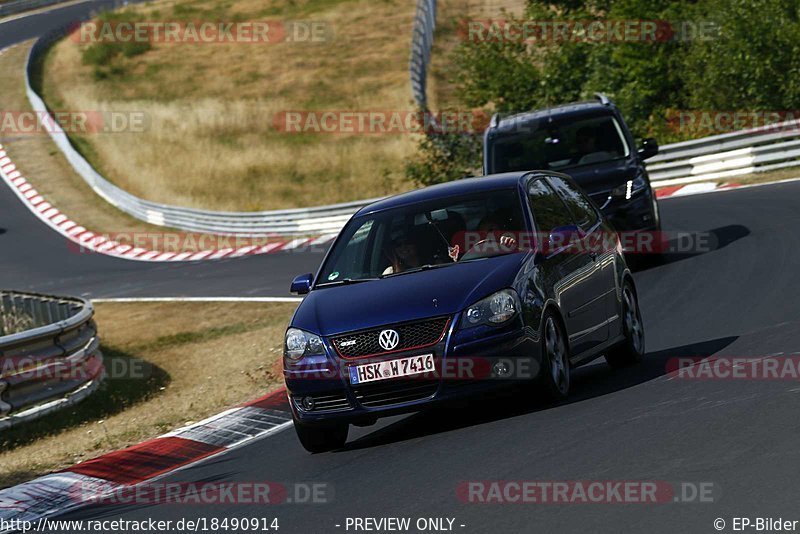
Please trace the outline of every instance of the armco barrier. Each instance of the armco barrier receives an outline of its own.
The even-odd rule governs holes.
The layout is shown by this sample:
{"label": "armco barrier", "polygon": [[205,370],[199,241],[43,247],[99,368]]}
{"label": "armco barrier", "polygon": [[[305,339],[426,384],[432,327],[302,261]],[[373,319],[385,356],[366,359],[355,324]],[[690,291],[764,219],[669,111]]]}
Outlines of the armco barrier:
{"label": "armco barrier", "polygon": [[[84,399],[98,387],[105,375],[91,303],[83,299],[0,290],[0,430],[36,418]],[[15,323],[22,331],[5,334],[11,323]]]}
{"label": "armco barrier", "polygon": [[[61,128],[56,123],[53,128],[47,128],[50,136],[75,170],[97,194],[116,207],[134,217],[152,224],[190,231],[230,235],[251,236],[275,235],[288,236],[328,234],[337,232],[357,209],[373,201],[366,200],[319,207],[257,212],[233,212],[211,211],[167,205],[141,199],[121,189],[99,174],[73,146]],[[33,73],[51,45],[63,36],[74,24],[44,35],[36,41],[29,53],[26,70],[26,91],[31,106],[38,113],[48,113],[47,107],[30,83]]]}
{"label": "armco barrier", "polygon": [[413,28],[411,52],[409,67],[409,73],[413,98],[420,109],[427,110],[427,73],[430,60],[436,22],[437,0],[418,0]]}
{"label": "armco barrier", "polygon": [[[172,206],[143,200],[119,188],[100,175],[72,146],[64,132],[50,130],[50,135],[78,174],[102,197],[114,206],[138,219],[154,224],[188,231],[245,236],[279,235],[290,236],[328,234],[337,232],[354,212],[374,199],[310,208],[255,212],[219,212]],[[657,156],[648,161],[649,176],[656,187],[723,179],[800,165],[800,121],[793,121],[763,129],[737,132],[663,146]],[[415,15],[409,71],[414,99],[420,108],[427,109],[426,83],[436,17],[437,0],[418,0]],[[51,44],[66,33],[64,29],[42,36],[32,47],[27,63],[26,80],[28,98],[34,110],[41,113],[47,111],[46,105],[29,84],[32,72]]]}
{"label": "armco barrier", "polygon": [[755,129],[738,131],[663,146],[658,155],[649,160],[647,165],[651,180],[661,186],[677,185],[694,182],[727,179],[732,177],[792,167],[800,166],[800,121],[794,120]]}

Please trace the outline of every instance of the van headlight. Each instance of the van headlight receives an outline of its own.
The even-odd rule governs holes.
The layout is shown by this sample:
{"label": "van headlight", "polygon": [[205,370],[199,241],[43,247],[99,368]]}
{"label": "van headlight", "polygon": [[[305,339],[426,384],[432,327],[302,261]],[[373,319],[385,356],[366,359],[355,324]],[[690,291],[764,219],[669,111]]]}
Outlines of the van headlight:
{"label": "van headlight", "polygon": [[296,328],[289,328],[286,333],[285,337],[284,356],[291,361],[298,361],[306,356],[321,355],[325,355],[324,346],[322,340],[319,336]]}
{"label": "van headlight", "polygon": [[462,328],[478,326],[483,324],[493,326],[505,324],[516,316],[521,311],[521,305],[519,297],[516,291],[512,289],[504,289],[493,294],[479,301],[467,308],[462,318],[461,323]]}
{"label": "van headlight", "polygon": [[619,198],[624,198],[629,201],[634,195],[646,189],[647,183],[643,177],[639,177],[628,181],[626,183],[615,188],[611,192],[612,196]]}

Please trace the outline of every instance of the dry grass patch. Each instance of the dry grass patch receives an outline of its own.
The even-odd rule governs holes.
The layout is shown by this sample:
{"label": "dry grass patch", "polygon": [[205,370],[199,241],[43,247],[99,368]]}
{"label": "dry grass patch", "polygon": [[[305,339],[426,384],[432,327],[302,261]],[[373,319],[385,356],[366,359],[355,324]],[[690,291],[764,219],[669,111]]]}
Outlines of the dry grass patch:
{"label": "dry grass patch", "polygon": [[268,393],[282,384],[281,361],[283,334],[296,304],[220,303],[105,303],[96,305],[96,319],[101,336],[106,369],[117,374],[127,368],[134,378],[111,378],[92,396],[80,404],[25,425],[0,432],[0,487],[5,487],[137,443]]}
{"label": "dry grass patch", "polygon": [[[168,248],[170,252],[194,251],[202,249],[201,244],[213,244],[213,239],[206,235],[172,231],[163,227],[147,224],[120,211],[98,196],[73,169],[46,133],[13,136],[6,132],[0,132],[0,142],[20,171],[33,186],[50,202],[63,213],[90,230],[116,238],[139,239],[138,246],[163,250],[165,243],[176,243]],[[28,42],[6,50],[0,57],[0,72],[5,73],[0,79],[0,110],[14,113],[31,111],[24,89],[24,75],[25,61],[32,42]]]}
{"label": "dry grass patch", "polygon": [[288,110],[413,110],[407,72],[414,5],[402,0],[164,0],[125,8],[124,16],[136,16],[148,21],[197,20],[310,20],[326,22],[334,38],[322,43],[234,44],[153,44],[152,48],[132,57],[116,56],[107,66],[83,63],[87,46],[68,39],[60,43],[46,60],[43,82],[44,98],[53,109],[133,111],[146,114],[146,131],[73,137],[76,145],[104,175],[128,191],[149,200],[210,209],[255,210],[317,205],[396,193],[414,187],[404,179],[403,160],[414,153],[415,139],[410,135],[285,134],[272,127],[275,113]]}

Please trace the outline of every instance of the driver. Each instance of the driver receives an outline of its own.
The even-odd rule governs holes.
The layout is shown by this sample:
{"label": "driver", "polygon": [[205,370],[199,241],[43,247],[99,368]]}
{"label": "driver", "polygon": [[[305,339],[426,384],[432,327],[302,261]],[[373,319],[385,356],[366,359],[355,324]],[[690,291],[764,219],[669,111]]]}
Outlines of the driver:
{"label": "driver", "polygon": [[[508,230],[510,221],[499,211],[495,211],[482,219],[478,226],[478,230],[483,239],[489,239],[493,238],[500,243],[501,246],[511,249],[516,247],[517,241],[512,232]],[[500,236],[498,241],[496,238],[498,233]]]}
{"label": "driver", "polygon": [[597,144],[597,136],[593,127],[585,126],[576,131],[576,143],[578,148],[579,154],[581,157],[598,151]]}
{"label": "driver", "polygon": [[418,267],[422,265],[417,244],[405,233],[403,233],[392,241],[391,248],[387,254],[391,263],[382,273],[384,275],[399,273],[409,269]]}
{"label": "driver", "polygon": [[462,251],[458,259],[469,253],[480,253],[509,252],[517,248],[517,241],[512,230],[515,226],[512,220],[503,214],[503,210],[497,210],[481,218],[475,230],[467,232],[460,232],[453,237],[454,249]]}

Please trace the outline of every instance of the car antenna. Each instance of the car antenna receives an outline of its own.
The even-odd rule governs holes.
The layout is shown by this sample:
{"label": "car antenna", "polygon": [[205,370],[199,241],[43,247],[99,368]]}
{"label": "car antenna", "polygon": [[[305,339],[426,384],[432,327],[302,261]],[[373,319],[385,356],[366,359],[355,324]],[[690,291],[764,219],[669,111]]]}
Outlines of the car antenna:
{"label": "car antenna", "polygon": [[434,221],[432,217],[430,212],[425,212],[425,216],[428,224],[432,226],[445,244],[448,251],[448,255],[454,262],[457,261],[459,248],[458,245],[452,246]]}

